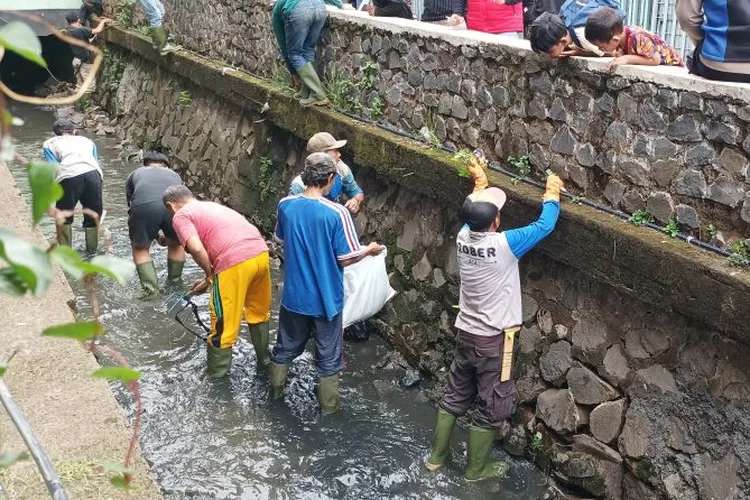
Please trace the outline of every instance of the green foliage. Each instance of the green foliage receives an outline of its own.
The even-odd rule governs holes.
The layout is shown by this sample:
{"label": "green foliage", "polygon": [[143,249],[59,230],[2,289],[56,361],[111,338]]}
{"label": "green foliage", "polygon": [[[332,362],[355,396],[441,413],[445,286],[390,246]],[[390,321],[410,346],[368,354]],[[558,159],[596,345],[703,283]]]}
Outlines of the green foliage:
{"label": "green foliage", "polygon": [[101,86],[102,90],[106,92],[116,92],[118,88],[127,63],[122,51],[116,49],[112,49],[108,46],[104,47],[104,60],[102,66],[103,67],[101,80],[97,86]]}
{"label": "green foliage", "polygon": [[188,107],[192,105],[193,101],[191,93],[187,90],[182,90],[179,95],[178,98],[178,105],[181,107]]}
{"label": "green foliage", "polygon": [[579,204],[580,206],[585,199],[585,197],[580,195],[575,195],[570,198],[570,202],[572,203]]}
{"label": "green foliage", "polygon": [[32,29],[24,23],[19,21],[11,21],[0,28],[0,44],[6,49],[38,65],[46,68],[48,66],[42,56],[42,48],[39,39]]}
{"label": "green foliage", "polygon": [[8,367],[7,363],[3,362],[0,362],[0,377],[2,377],[5,373],[6,372]]}
{"label": "green foliage", "polygon": [[277,87],[284,92],[289,94],[294,91],[293,84],[292,80],[285,66],[280,65],[276,65],[273,69],[271,75],[271,82]]}
{"label": "green foliage", "polygon": [[50,206],[57,201],[63,196],[63,190],[59,183],[55,182],[57,167],[51,163],[45,162],[36,162],[27,165],[28,178],[32,196],[32,215],[34,225],[38,224],[41,219],[47,212]]}
{"label": "green foliage", "polygon": [[53,326],[45,329],[42,333],[43,336],[70,338],[82,342],[87,341],[95,337],[104,333],[104,328],[99,322],[91,321],[86,322],[76,322]]}
{"label": "green foliage", "polygon": [[100,465],[104,473],[114,473],[114,475],[110,476],[109,480],[112,486],[119,489],[133,490],[136,489],[135,485],[131,484],[131,479],[133,475],[133,471],[131,469],[127,468],[120,464],[111,462],[105,462]]}
{"label": "green foliage", "polygon": [[529,445],[529,450],[533,457],[536,457],[543,449],[543,436],[540,432],[536,432],[531,438]]}
{"label": "green foliage", "polygon": [[93,100],[90,94],[84,94],[75,104],[75,109],[82,113],[86,112],[94,106]]}
{"label": "green foliage", "polygon": [[680,230],[678,222],[674,219],[670,219],[664,228],[664,232],[667,233],[670,237],[675,238],[679,234]]}
{"label": "green foliage", "polygon": [[466,149],[460,149],[453,155],[453,159],[461,163],[461,164],[456,170],[457,174],[461,177],[467,178],[471,178],[471,174],[465,164],[475,158],[474,154],[470,151]]}
{"label": "green foliage", "polygon": [[370,115],[372,119],[377,120],[383,116],[384,112],[385,103],[380,96],[375,96],[371,99],[370,106]]}
{"label": "green foliage", "polygon": [[750,264],[750,252],[746,244],[743,240],[738,240],[729,245],[728,250],[732,253],[725,259],[730,266],[745,266]]}
{"label": "green foliage", "polygon": [[706,228],[706,233],[709,239],[709,240],[713,240],[719,233],[718,229],[717,229],[713,223],[709,223],[707,227]]}
{"label": "green foliage", "polygon": [[90,375],[93,377],[104,378],[114,380],[118,380],[124,383],[132,382],[138,380],[141,376],[140,372],[131,368],[122,366],[108,366],[106,367],[102,367],[95,371]]}
{"label": "green foliage", "polygon": [[259,158],[260,164],[259,172],[260,176],[259,182],[260,192],[260,201],[264,202],[268,199],[270,195],[276,193],[276,188],[271,177],[274,170],[274,164],[268,157],[264,156]]}
{"label": "green foliage", "polygon": [[136,31],[140,34],[149,37],[151,36],[151,31],[149,26],[142,26],[136,29]]}
{"label": "green foliage", "polygon": [[123,27],[128,28],[132,28],[134,25],[135,9],[134,11],[136,0],[119,0],[117,7],[117,12],[116,19],[117,23]]}
{"label": "green foliage", "polygon": [[429,146],[435,149],[439,149],[442,147],[442,143],[437,135],[437,118],[435,110],[428,108],[425,114],[425,125],[420,131],[420,132]]}
{"label": "green foliage", "polygon": [[45,293],[49,285],[54,271],[48,254],[41,249],[28,243],[6,229],[0,227],[0,258],[10,266],[0,269],[0,290],[11,295],[20,296],[29,293],[38,297]]}
{"label": "green foliage", "polygon": [[517,184],[524,180],[531,174],[532,170],[531,164],[528,156],[523,156],[515,157],[511,156],[507,158],[508,164],[512,167],[518,170],[518,175],[511,179],[512,184]]}
{"label": "green foliage", "polygon": [[628,221],[633,224],[637,226],[642,226],[648,223],[653,223],[654,219],[652,215],[646,210],[638,209],[629,217]]}
{"label": "green foliage", "polygon": [[368,61],[360,69],[360,76],[358,80],[353,80],[341,73],[334,73],[325,83],[325,89],[332,106],[335,110],[358,114],[367,111],[371,118],[376,119],[383,115],[385,104],[379,96],[373,97],[368,105],[362,101],[374,88],[380,66],[374,61]]}

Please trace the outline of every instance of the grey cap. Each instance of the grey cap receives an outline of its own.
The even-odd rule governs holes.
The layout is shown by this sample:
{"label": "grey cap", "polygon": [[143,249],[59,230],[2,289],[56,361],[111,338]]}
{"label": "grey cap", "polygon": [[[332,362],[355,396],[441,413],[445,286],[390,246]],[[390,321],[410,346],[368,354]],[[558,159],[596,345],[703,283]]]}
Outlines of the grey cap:
{"label": "grey cap", "polygon": [[336,172],[336,166],[335,161],[328,153],[317,152],[309,155],[305,161],[305,166],[302,175],[303,184],[308,185],[315,184],[327,180],[329,175]]}
{"label": "grey cap", "polygon": [[54,122],[53,127],[53,132],[57,135],[62,135],[63,132],[70,131],[75,131],[75,126],[71,120],[65,119],[59,119]]}

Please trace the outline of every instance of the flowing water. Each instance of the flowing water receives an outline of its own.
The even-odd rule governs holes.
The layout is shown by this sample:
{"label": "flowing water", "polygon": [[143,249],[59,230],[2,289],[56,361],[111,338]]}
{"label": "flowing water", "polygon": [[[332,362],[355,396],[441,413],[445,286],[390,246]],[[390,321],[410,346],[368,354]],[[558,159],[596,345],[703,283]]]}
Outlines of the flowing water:
{"label": "flowing water", "polygon": [[[167,499],[424,499],[535,499],[543,490],[544,478],[530,464],[496,453],[511,463],[507,480],[485,484],[467,484],[462,480],[463,458],[438,473],[428,473],[422,465],[429,449],[435,417],[435,406],[428,401],[422,389],[401,389],[399,382],[404,370],[376,368],[389,350],[376,336],[365,342],[345,345],[348,367],[342,377],[343,412],[323,419],[318,415],[314,387],[316,379],[310,352],[295,361],[283,402],[268,402],[266,376],[256,372],[256,359],[244,328],[236,348],[230,377],[217,381],[204,378],[205,347],[160,309],[160,301],[146,302],[137,299],[141,289],[134,277],[125,286],[105,282],[101,288],[102,320],[108,331],[104,341],[124,354],[133,366],[142,371],[143,424],[139,443]],[[107,214],[104,225],[111,234],[113,254],[130,259],[124,188],[125,177],[138,165],[119,159],[118,140],[80,131],[97,142],[104,174],[104,204]],[[41,159],[41,142],[51,135],[53,112],[22,106],[13,111],[26,122],[15,131],[18,151],[30,159]],[[111,386],[128,419],[134,416],[133,399],[120,385]],[[156,245],[152,250],[162,283],[166,277],[166,252]],[[76,282],[71,283],[83,318],[89,313],[88,300]],[[463,457],[466,430],[458,429],[454,438],[454,457]],[[189,260],[182,280],[188,284],[202,275],[201,271]],[[79,219],[74,224],[74,247],[80,250],[84,245]],[[13,165],[13,175],[26,193],[26,181],[23,168]],[[197,300],[207,317],[207,295]],[[55,229],[48,223],[41,228],[49,238]],[[274,304],[274,322],[278,312]]]}

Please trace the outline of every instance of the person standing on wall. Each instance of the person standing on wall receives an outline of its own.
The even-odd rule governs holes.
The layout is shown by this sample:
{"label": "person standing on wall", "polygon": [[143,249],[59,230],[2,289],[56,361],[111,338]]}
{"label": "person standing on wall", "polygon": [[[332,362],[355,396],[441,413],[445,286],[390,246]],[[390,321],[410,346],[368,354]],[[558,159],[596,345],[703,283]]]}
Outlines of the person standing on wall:
{"label": "person standing on wall", "polygon": [[152,46],[163,56],[176,50],[174,46],[168,43],[166,30],[163,26],[163,18],[165,14],[164,6],[160,0],[138,0],[147,17],[150,25],[150,33],[152,40]]}
{"label": "person standing on wall", "polygon": [[[334,185],[325,197],[332,201],[337,202],[342,194],[349,199],[343,204],[352,214],[356,214],[364,201],[364,193],[357,183],[350,168],[341,159],[340,149],[346,145],[347,140],[337,140],[330,134],[326,132],[320,132],[313,135],[307,143],[307,150],[308,154],[320,152],[328,154],[335,160],[337,174],[334,179]],[[292,180],[289,193],[291,195],[302,194],[306,187],[300,174]]]}
{"label": "person standing on wall", "polygon": [[504,463],[491,460],[490,455],[500,425],[513,414],[515,406],[515,384],[511,377],[512,344],[522,322],[522,300],[518,260],[554,230],[560,211],[559,200],[562,181],[554,173],[548,176],[541,215],[537,221],[522,228],[498,232],[501,222],[501,211],[506,201],[506,194],[498,188],[481,189],[479,180],[485,178],[480,166],[469,164],[478,189],[464,200],[460,217],[464,225],[456,237],[460,280],[460,308],[455,324],[457,331],[455,356],[450,368],[447,389],[440,402],[431,454],[426,464],[427,469],[434,472],[444,465],[450,455],[450,440],[457,418],[464,415],[477,400],[468,435],[465,480],[472,481],[502,477],[507,467]]}
{"label": "person standing on wall", "polygon": [[317,45],[321,37],[327,17],[326,2],[339,8],[343,7],[341,0],[319,0],[277,0],[272,11],[272,23],[281,54],[292,76],[298,76],[301,81],[299,93],[295,94],[302,106],[324,106],[330,104],[323,85],[314,66]]}
{"label": "person standing on wall", "polygon": [[306,187],[302,194],[289,196],[279,202],[275,235],[284,243],[284,285],[280,308],[277,341],[272,353],[270,368],[271,398],[275,400],[282,398],[290,363],[303,352],[311,335],[315,336],[315,360],[319,377],[318,397],[322,415],[333,413],[340,409],[339,376],[344,367],[342,316],[344,300],[343,268],[359,261],[369,255],[378,255],[385,248],[375,243],[361,248],[349,211],[324,197],[332,187],[337,174],[334,160],[329,154],[318,152],[306,157],[302,179]]}
{"label": "person standing on wall", "polygon": [[681,26],[696,46],[690,68],[690,72],[711,80],[750,83],[750,1],[714,0],[677,0],[676,6],[677,16]]}
{"label": "person standing on wall", "polygon": [[[66,15],[66,19],[68,27],[62,30],[64,34],[89,44],[95,36],[102,32],[106,24],[112,20],[101,18],[96,28],[92,29],[82,25],[80,19],[79,14],[74,11]],[[87,78],[90,72],[90,66],[94,59],[93,54],[87,49],[71,44],[70,46],[73,53],[73,65],[77,86]]]}
{"label": "person standing on wall", "polygon": [[[44,156],[49,161],[58,165],[56,180],[62,187],[64,191],[62,198],[55,203],[58,211],[73,211],[80,200],[83,208],[93,211],[101,218],[103,212],[102,191],[103,174],[98,161],[98,148],[90,139],[78,135],[73,123],[67,119],[56,120],[53,126],[54,136],[43,143]],[[98,221],[90,215],[83,214],[83,227],[85,232],[86,250],[94,253],[98,247]],[[57,240],[60,245],[70,246],[72,242],[72,224],[75,217],[69,216],[63,225],[57,224]]]}
{"label": "person standing on wall", "polygon": [[198,295],[204,293],[213,285],[210,299],[211,327],[207,340],[207,376],[216,378],[225,376],[231,367],[232,348],[238,336],[243,315],[248,324],[251,340],[255,350],[259,368],[268,365],[268,347],[271,294],[271,279],[268,247],[259,230],[236,211],[216,203],[196,200],[190,190],[184,185],[175,185],[167,188],[163,196],[163,203],[173,216],[172,222],[174,230],[181,244],[205,273],[205,278],[195,282],[188,295]]}
{"label": "person standing on wall", "polygon": [[524,30],[523,17],[523,6],[520,0],[467,0],[466,22],[468,29],[487,33],[496,34],[505,37],[522,39]]}
{"label": "person standing on wall", "polygon": [[143,154],[143,166],[132,172],[126,180],[126,199],[128,207],[128,227],[134,262],[138,276],[146,297],[155,296],[159,291],[157,275],[150,253],[150,246],[154,240],[168,247],[167,267],[168,271],[168,283],[180,280],[185,260],[185,254],[172,225],[172,216],[163,203],[163,195],[168,187],[182,183],[180,176],[169,168],[169,161],[164,154],[154,151],[149,151]]}

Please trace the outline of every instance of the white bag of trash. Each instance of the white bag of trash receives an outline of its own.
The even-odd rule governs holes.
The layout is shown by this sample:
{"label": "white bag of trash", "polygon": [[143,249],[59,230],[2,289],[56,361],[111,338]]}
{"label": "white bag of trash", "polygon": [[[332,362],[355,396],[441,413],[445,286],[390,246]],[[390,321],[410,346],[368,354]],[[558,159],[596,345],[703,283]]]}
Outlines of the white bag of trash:
{"label": "white bag of trash", "polygon": [[387,249],[377,256],[369,256],[357,263],[344,268],[344,292],[343,327],[345,328],[353,324],[371,317],[378,313],[382,308],[397,292],[390,285],[385,263]]}

